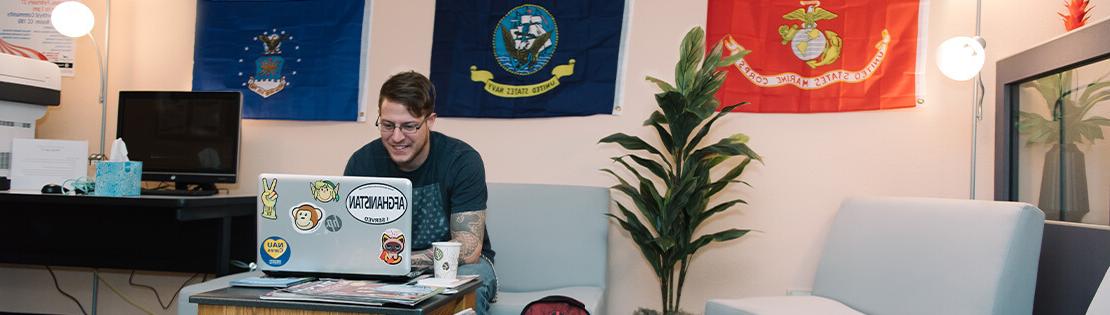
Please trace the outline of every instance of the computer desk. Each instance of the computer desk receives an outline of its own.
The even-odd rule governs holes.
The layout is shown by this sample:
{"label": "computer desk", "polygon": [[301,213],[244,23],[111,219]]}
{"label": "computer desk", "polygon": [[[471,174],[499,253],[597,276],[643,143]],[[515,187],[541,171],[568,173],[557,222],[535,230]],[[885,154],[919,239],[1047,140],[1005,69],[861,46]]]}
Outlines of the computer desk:
{"label": "computer desk", "polygon": [[0,263],[127,269],[228,274],[231,259],[251,262],[255,260],[255,195],[222,195],[202,197],[162,196],[115,197],[47,194],[13,191],[0,193]]}
{"label": "computer desk", "polygon": [[451,315],[467,309],[476,307],[477,289],[480,285],[478,281],[472,281],[459,287],[456,294],[440,294],[411,307],[390,305],[380,306],[372,306],[304,301],[263,300],[259,297],[274,289],[264,288],[226,287],[190,296],[189,302],[198,303],[198,314],[203,315],[230,314],[315,315],[354,314],[411,315]]}

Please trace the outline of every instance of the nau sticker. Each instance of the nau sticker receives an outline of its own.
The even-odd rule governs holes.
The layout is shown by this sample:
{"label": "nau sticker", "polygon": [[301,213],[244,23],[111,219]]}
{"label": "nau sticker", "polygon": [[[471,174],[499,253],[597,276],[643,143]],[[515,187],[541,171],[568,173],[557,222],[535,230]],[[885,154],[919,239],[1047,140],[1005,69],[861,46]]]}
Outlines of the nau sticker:
{"label": "nau sticker", "polygon": [[339,185],[329,180],[317,180],[310,183],[310,192],[315,200],[326,203],[329,202],[335,202],[339,201]]}
{"label": "nau sticker", "polygon": [[272,236],[263,241],[260,247],[260,256],[262,261],[266,264],[275,267],[279,267],[287,263],[291,255],[291,249],[288,242],[280,237]]}
{"label": "nau sticker", "polygon": [[323,210],[316,206],[308,203],[303,203],[291,209],[292,221],[293,225],[298,232],[307,233],[311,233],[315,231],[324,216]]}
{"label": "nau sticker", "polygon": [[391,228],[384,231],[381,240],[382,251],[379,258],[388,264],[395,265],[402,261],[402,257],[401,255],[405,246],[405,236],[399,229]]}
{"label": "nau sticker", "polygon": [[342,221],[338,216],[334,215],[328,215],[325,219],[324,225],[328,232],[337,232],[341,229],[342,225]]}
{"label": "nau sticker", "polygon": [[377,225],[387,224],[396,221],[406,212],[409,207],[409,202],[400,190],[388,185],[375,183],[362,185],[352,190],[346,197],[346,207],[348,211],[355,219],[365,223]]}
{"label": "nau sticker", "polygon": [[262,178],[262,185],[261,190],[263,191],[259,194],[260,202],[263,206],[261,213],[262,217],[267,219],[276,220],[277,218],[275,207],[278,198],[278,194],[276,191],[277,179],[275,178],[269,181],[265,178]]}

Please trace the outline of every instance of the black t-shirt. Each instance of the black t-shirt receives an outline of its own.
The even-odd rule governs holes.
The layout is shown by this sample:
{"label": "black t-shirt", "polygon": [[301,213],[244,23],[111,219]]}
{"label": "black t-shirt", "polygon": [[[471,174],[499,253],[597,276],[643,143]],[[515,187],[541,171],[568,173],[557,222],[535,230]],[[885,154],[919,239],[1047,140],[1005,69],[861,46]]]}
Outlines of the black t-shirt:
{"label": "black t-shirt", "polygon": [[[432,131],[429,142],[430,148],[428,157],[418,169],[408,172],[401,171],[390,157],[379,138],[365,145],[353,153],[348,162],[344,172],[344,176],[366,176],[407,178],[413,183],[413,213],[412,250],[421,250],[430,248],[432,242],[451,240],[449,220],[451,214],[486,209],[487,193],[484,166],[479,153],[463,141]],[[494,256],[487,230],[484,236],[482,254],[492,260]]]}

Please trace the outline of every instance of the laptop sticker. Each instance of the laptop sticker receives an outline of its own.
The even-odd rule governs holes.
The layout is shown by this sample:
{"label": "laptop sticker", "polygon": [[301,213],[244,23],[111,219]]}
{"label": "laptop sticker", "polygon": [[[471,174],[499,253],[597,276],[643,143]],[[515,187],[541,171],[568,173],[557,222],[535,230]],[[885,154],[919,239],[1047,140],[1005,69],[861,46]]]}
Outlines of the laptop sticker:
{"label": "laptop sticker", "polygon": [[310,183],[310,191],[313,197],[318,201],[326,203],[329,202],[339,202],[339,185],[329,180],[317,180]]}
{"label": "laptop sticker", "polygon": [[359,185],[346,196],[346,209],[356,220],[373,225],[384,225],[398,220],[409,208],[409,203],[404,194],[398,189],[392,186],[378,183]]}
{"label": "laptop sticker", "polygon": [[401,255],[405,246],[405,237],[400,229],[391,228],[384,231],[381,240],[382,251],[379,258],[388,264],[395,265],[402,261],[402,257]]}
{"label": "laptop sticker", "polygon": [[323,210],[313,204],[303,203],[291,209],[291,213],[293,225],[298,232],[305,233],[311,233],[315,231],[324,215]]}
{"label": "laptop sticker", "polygon": [[279,267],[285,264],[289,259],[291,255],[291,249],[288,242],[281,237],[271,236],[264,240],[260,248],[260,254],[264,263],[274,267]]}
{"label": "laptop sticker", "polygon": [[276,220],[277,218],[275,207],[278,198],[278,194],[276,191],[277,179],[273,177],[272,181],[268,181],[266,178],[262,178],[263,192],[259,195],[260,201],[263,205],[263,209],[261,213],[262,217],[267,219]]}
{"label": "laptop sticker", "polygon": [[330,232],[337,232],[341,229],[342,225],[341,219],[337,216],[333,214],[334,215],[328,215],[325,219],[325,228]]}

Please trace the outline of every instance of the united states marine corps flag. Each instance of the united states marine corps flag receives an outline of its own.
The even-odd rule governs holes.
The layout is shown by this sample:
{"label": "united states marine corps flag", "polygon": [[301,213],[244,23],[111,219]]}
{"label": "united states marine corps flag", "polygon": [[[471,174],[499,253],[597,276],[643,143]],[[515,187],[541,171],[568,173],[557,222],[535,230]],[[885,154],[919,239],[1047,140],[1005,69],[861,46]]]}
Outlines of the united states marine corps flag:
{"label": "united states marine corps flag", "polygon": [[577,0],[540,1],[483,0],[479,1],[436,1],[435,19],[430,77],[438,91],[436,113],[443,117],[486,117],[509,118],[594,115],[613,113],[619,51],[624,17],[624,1],[599,1]]}
{"label": "united states marine corps flag", "polygon": [[927,0],[895,0],[753,1],[709,0],[706,41],[711,45],[723,40],[725,55],[745,49],[752,51],[729,68],[728,78],[718,95],[723,106],[747,101],[751,104],[739,107],[739,111],[771,113],[806,113],[875,110],[912,107],[920,100],[923,77]]}

